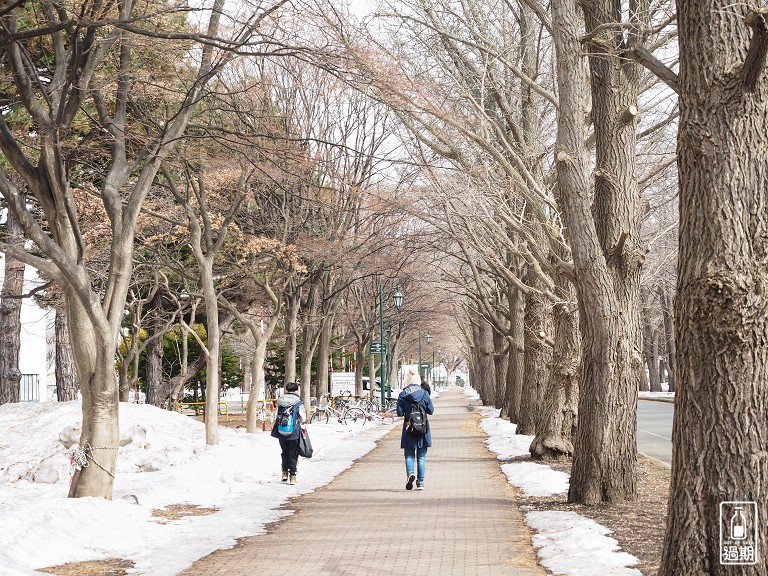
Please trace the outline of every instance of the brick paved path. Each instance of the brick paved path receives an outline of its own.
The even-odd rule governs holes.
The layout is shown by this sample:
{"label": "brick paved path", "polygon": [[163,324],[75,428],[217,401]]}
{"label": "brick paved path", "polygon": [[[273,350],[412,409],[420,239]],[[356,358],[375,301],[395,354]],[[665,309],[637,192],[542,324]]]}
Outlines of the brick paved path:
{"label": "brick paved path", "polygon": [[468,402],[461,389],[452,387],[435,400],[435,415],[430,418],[434,445],[428,452],[425,491],[405,491],[405,470],[402,452],[399,447],[400,431],[399,426],[385,437],[376,448],[325,487],[291,501],[290,507],[297,510],[295,514],[270,526],[268,534],[243,539],[232,549],[218,551],[202,559],[181,574],[188,576],[388,576],[392,575],[439,576],[540,576],[546,573],[536,563],[529,532],[524,526],[513,494],[494,457],[483,444],[485,436],[478,426],[479,417],[467,411]]}

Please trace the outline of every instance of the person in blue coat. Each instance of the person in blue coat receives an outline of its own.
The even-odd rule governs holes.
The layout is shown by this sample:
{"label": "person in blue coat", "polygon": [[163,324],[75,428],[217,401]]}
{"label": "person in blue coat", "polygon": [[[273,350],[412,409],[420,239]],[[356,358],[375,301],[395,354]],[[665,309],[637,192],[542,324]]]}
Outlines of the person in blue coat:
{"label": "person in blue coat", "polygon": [[[432,444],[431,432],[428,425],[426,435],[414,435],[405,428],[415,404],[421,406],[426,414],[434,414],[434,407],[429,393],[420,386],[420,379],[414,368],[408,373],[408,386],[399,394],[397,404],[397,414],[404,417],[401,438],[401,447],[404,451],[407,477],[406,490],[411,490],[415,479],[417,490],[423,490],[426,468],[427,450]],[[413,473],[416,467],[416,474]]]}
{"label": "person in blue coat", "polygon": [[277,429],[279,420],[276,418],[271,432],[271,436],[279,439],[281,449],[282,481],[293,485],[297,484],[297,474],[299,439],[302,429],[306,429],[306,409],[298,394],[299,384],[295,382],[288,382],[285,387],[286,394],[277,399],[278,410],[292,410],[294,419],[294,429],[290,435],[282,435]]}

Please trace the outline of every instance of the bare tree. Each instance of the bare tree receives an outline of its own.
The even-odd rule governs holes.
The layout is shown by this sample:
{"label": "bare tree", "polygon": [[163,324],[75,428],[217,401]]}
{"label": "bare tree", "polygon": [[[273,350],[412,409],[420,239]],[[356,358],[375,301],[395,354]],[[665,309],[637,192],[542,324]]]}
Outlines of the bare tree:
{"label": "bare tree", "polygon": [[768,77],[765,72],[768,8],[719,1],[710,3],[679,2],[677,16],[680,44],[678,164],[680,204],[680,241],[675,318],[678,372],[673,440],[672,473],[666,535],[659,574],[756,575],[768,573],[768,532],[756,528],[757,539],[743,561],[755,564],[731,565],[723,561],[720,534],[721,529],[720,506],[723,501],[754,501],[758,512],[747,531],[768,517],[766,458],[766,426],[768,407],[765,384],[768,379],[768,305],[765,288],[768,175],[765,169],[768,150]]}
{"label": "bare tree", "polygon": [[[117,388],[114,375],[114,354],[130,277],[135,224],[145,198],[164,159],[183,134],[207,84],[234,54],[221,55],[219,48],[240,48],[254,36],[259,20],[250,20],[235,42],[218,41],[224,0],[214,1],[207,27],[202,35],[184,34],[192,42],[207,39],[196,53],[198,62],[188,61],[186,91],[180,94],[166,93],[170,115],[156,122],[147,117],[140,119],[140,134],[133,131],[136,109],[132,104],[133,88],[138,89],[133,57],[142,37],[173,38],[155,7],[127,2],[86,3],[74,14],[47,0],[32,8],[18,4],[2,16],[3,67],[12,75],[17,98],[34,121],[37,144],[33,156],[18,144],[4,116],[0,116],[0,150],[23,181],[46,221],[47,229],[27,207],[20,189],[0,171],[0,191],[19,219],[26,235],[45,255],[45,259],[2,242],[0,248],[8,255],[37,267],[60,285],[65,293],[69,328],[79,336],[71,342],[83,399],[83,424],[80,445],[90,465],[75,472],[69,496],[111,497],[119,437]],[[94,133],[106,138],[101,149],[107,168],[93,194],[102,200],[109,219],[111,235],[110,265],[103,285],[93,287],[92,273],[85,264],[82,233],[72,196],[72,151],[85,150],[78,130],[71,129],[85,107],[93,110]],[[36,52],[40,46],[51,47],[44,60],[51,66],[37,66]],[[103,81],[101,77],[107,59],[113,75]]]}

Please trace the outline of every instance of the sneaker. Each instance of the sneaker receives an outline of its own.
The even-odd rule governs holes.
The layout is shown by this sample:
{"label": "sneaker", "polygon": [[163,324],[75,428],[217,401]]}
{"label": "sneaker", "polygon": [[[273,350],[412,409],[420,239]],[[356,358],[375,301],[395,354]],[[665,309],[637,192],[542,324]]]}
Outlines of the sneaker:
{"label": "sneaker", "polygon": [[297,483],[297,478],[295,474],[292,474],[290,475],[289,484],[294,485]]}
{"label": "sneaker", "polygon": [[289,475],[288,471],[283,471],[282,473],[282,477],[281,481],[284,482],[288,482],[289,480]]}
{"label": "sneaker", "polygon": [[417,490],[424,490],[424,483],[422,482],[417,482],[417,486],[416,484]]}
{"label": "sneaker", "polygon": [[413,486],[413,482],[414,482],[416,478],[415,474],[411,473],[407,476],[406,490],[412,490]]}

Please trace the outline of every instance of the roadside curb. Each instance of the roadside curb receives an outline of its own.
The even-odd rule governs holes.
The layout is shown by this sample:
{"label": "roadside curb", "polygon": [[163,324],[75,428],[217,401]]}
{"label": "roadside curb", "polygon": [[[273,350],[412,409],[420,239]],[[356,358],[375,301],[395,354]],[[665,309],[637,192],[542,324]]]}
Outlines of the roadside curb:
{"label": "roadside curb", "polygon": [[671,464],[657,458],[646,453],[638,451],[638,454],[648,459],[653,461],[658,464],[668,469],[671,469]]}

